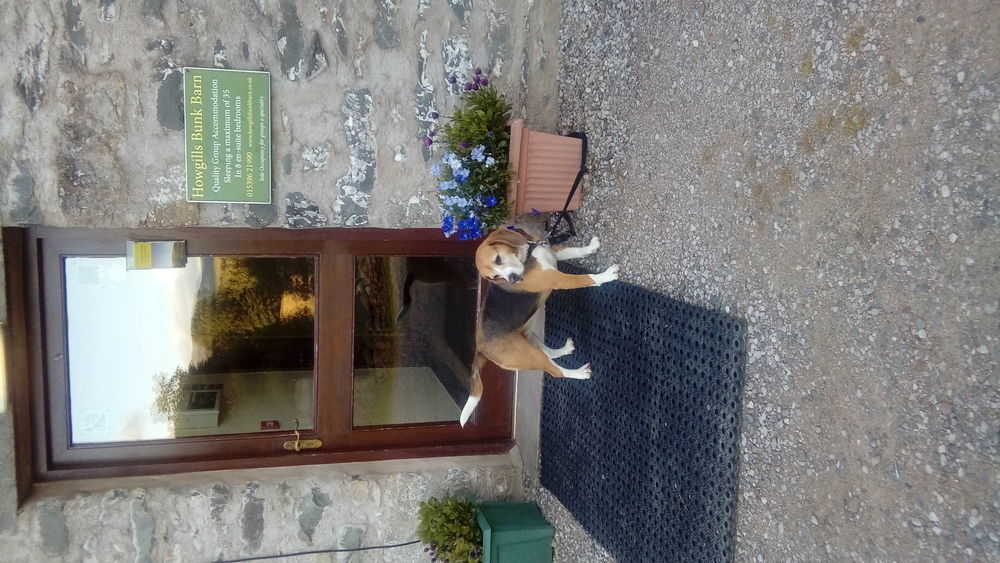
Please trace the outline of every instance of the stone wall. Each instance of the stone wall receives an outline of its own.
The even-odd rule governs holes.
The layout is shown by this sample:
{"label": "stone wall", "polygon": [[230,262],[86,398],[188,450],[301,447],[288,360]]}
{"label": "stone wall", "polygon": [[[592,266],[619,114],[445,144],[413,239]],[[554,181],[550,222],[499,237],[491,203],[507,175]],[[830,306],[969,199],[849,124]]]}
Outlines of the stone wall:
{"label": "stone wall", "polygon": [[[534,128],[554,131],[560,2],[443,0],[42,0],[0,3],[0,15],[7,28],[0,40],[0,126],[0,223],[98,227],[217,226],[282,227],[360,226],[423,227],[438,225],[439,214],[421,137],[436,124],[426,116],[433,110],[447,116],[459,93],[445,78],[481,66]],[[506,458],[475,458],[358,466],[323,466],[193,475],[143,481],[73,483],[40,489],[18,513],[14,497],[10,418],[0,414],[0,550],[9,561],[84,560],[191,561],[409,540],[414,534],[416,503],[430,494],[469,491],[488,499],[519,495],[520,470]],[[193,204],[185,202],[181,68],[186,66],[265,70],[272,73],[272,205]],[[353,560],[414,561],[418,549],[404,548]]]}
{"label": "stone wall", "polygon": [[[344,549],[401,543],[415,539],[419,502],[433,495],[468,494],[487,499],[521,499],[520,471],[505,455],[476,458],[444,458],[440,459],[206,473],[168,477],[47,486],[23,508],[13,529],[0,533],[0,549],[6,562],[70,561],[203,562],[326,549]],[[423,559],[422,546],[418,545],[354,554],[319,555],[295,561],[366,561],[411,562]]]}
{"label": "stone wall", "polygon": [[[554,128],[559,8],[558,2],[443,0],[140,0],[44,0],[0,3],[0,15],[8,26],[0,45],[6,65],[0,68],[0,181],[0,219],[5,224],[113,227],[204,225],[309,227],[334,226],[423,227],[436,225],[439,217],[422,137],[436,123],[427,116],[433,110],[447,116],[460,90],[446,81],[448,75],[465,76],[476,65],[484,68],[521,114],[542,130]],[[185,201],[181,68],[185,66],[262,70],[271,72],[273,204],[267,205],[192,204]]]}

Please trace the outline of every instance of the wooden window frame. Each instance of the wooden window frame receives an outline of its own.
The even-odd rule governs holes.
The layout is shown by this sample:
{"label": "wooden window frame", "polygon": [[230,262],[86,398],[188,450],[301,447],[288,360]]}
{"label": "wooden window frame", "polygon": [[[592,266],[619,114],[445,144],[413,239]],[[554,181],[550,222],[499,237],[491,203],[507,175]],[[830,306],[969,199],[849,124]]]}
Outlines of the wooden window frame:
{"label": "wooden window frame", "polygon": [[[479,406],[472,424],[463,429],[456,422],[367,427],[352,427],[354,279],[355,257],[366,255],[472,256],[477,243],[446,240],[437,229],[404,229],[340,228],[298,230],[222,228],[92,229],[41,227],[3,229],[8,310],[7,368],[14,421],[19,497],[25,498],[32,482],[342,462],[501,453],[512,447],[513,377],[492,364],[484,370],[484,395],[490,398]],[[65,338],[65,296],[61,271],[63,255],[124,254],[124,240],[188,240],[188,254],[317,256],[316,353],[316,428],[302,431],[302,439],[321,438],[325,449],[288,453],[281,446],[295,435],[290,431],[136,442],[74,445],[69,444]],[[46,273],[60,271],[55,281]]]}

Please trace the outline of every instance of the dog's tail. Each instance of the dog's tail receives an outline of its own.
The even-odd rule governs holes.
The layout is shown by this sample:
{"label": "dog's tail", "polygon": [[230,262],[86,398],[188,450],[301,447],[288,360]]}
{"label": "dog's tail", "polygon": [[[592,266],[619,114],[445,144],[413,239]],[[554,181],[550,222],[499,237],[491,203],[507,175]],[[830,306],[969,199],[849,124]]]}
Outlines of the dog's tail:
{"label": "dog's tail", "polygon": [[488,359],[481,354],[477,352],[473,362],[469,384],[469,396],[460,416],[460,423],[463,428],[476,408],[482,397],[483,389],[480,373],[481,369]]}
{"label": "dog's tail", "polygon": [[405,280],[402,292],[402,305],[396,317],[397,324],[407,313],[412,303],[412,298],[410,293],[411,287],[415,280],[415,276],[409,272]]}

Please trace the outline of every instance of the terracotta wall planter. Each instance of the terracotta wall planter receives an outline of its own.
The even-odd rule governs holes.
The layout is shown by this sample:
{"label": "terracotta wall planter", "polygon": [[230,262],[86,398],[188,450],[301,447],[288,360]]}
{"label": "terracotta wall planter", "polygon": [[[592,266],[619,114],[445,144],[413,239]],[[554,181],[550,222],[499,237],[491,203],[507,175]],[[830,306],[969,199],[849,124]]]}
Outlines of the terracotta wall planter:
{"label": "terracotta wall planter", "polygon": [[[562,211],[582,163],[583,140],[576,138],[533,131],[524,127],[522,119],[510,121],[510,162],[512,169],[511,181],[508,192],[508,199],[512,202],[513,214],[519,216],[535,209],[541,212]],[[568,210],[579,210],[581,189],[578,189],[570,203]]]}

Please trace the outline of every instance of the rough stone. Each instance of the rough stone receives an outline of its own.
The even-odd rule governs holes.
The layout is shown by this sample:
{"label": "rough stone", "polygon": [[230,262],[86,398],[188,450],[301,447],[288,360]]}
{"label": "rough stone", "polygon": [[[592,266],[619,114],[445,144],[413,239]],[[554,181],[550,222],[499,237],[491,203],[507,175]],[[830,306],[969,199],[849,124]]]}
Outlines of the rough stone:
{"label": "rough stone", "polygon": [[303,62],[304,37],[302,23],[299,18],[296,4],[290,0],[281,0],[280,5],[281,17],[277,37],[277,47],[280,58],[282,75],[289,80],[296,81],[301,74]]}
{"label": "rough stone", "polygon": [[285,219],[287,227],[294,228],[320,227],[325,226],[327,221],[326,217],[320,210],[317,204],[309,200],[301,192],[292,192],[287,195],[286,200]]}
{"label": "rough stone", "polygon": [[[460,94],[463,90],[465,82],[473,68],[469,48],[469,36],[456,36],[448,38],[442,42],[442,51],[444,76],[448,78],[447,87],[448,92],[454,95]],[[454,84],[450,81],[452,77],[456,78]]]}
{"label": "rough stone", "polygon": [[184,127],[183,102],[183,73],[178,69],[170,73],[159,83],[157,101],[157,119],[162,126],[168,129],[179,131],[183,131]]}
{"label": "rough stone", "polygon": [[63,11],[65,29],[69,40],[72,45],[79,50],[87,48],[87,38],[85,26],[81,20],[81,15],[82,9],[79,0],[65,0]]}
{"label": "rough stone", "polygon": [[48,64],[48,54],[44,44],[40,42],[26,50],[24,54],[18,61],[17,82],[17,92],[25,104],[30,110],[35,111],[43,101],[45,93],[45,81]]}
{"label": "rough stone", "polygon": [[163,6],[166,0],[141,0],[140,12],[142,15],[156,20],[163,21],[163,16],[162,12]]}
{"label": "rough stone", "polygon": [[506,13],[497,11],[489,11],[488,18],[489,28],[487,34],[487,42],[489,46],[489,73],[494,79],[504,75],[506,65],[512,58],[510,23]]}
{"label": "rough stone", "polygon": [[472,10],[472,0],[447,0],[457,21],[464,27],[468,27],[470,15]]}
{"label": "rough stone", "polygon": [[[146,488],[119,488],[30,499],[18,517],[18,532],[0,535],[0,548],[9,561],[106,561],[183,561],[228,560],[328,548],[351,549],[368,545],[403,543],[414,539],[419,502],[433,495],[472,494],[481,499],[520,500],[519,471],[506,457],[471,462],[464,460],[470,489],[453,489],[447,481],[451,461],[407,462],[405,468],[372,467],[371,472],[337,465],[322,466],[313,471],[296,468],[265,469],[158,478]],[[418,544],[377,552],[379,562],[406,563],[417,561],[424,555]],[[368,561],[370,553],[326,555],[326,560]],[[304,533],[303,522],[312,529],[311,538]],[[303,521],[298,516],[315,511]],[[240,491],[233,500],[230,491]]]}
{"label": "rough stone", "polygon": [[218,39],[213,48],[213,66],[217,68],[222,68],[227,69],[231,68],[226,52],[226,49],[221,39]]}
{"label": "rough stone", "polygon": [[262,228],[271,224],[277,219],[277,212],[275,204],[250,204],[246,205],[245,222],[246,225],[253,228]]}
{"label": "rough stone", "polygon": [[[343,0],[314,8],[290,0],[252,3],[224,0],[200,9],[181,10],[178,3],[146,0],[135,4],[104,2],[106,16],[113,6],[114,20],[104,22],[99,1],[45,0],[24,5],[12,4],[0,10],[16,33],[0,37],[0,43],[14,63],[0,70],[0,80],[10,85],[10,103],[4,99],[3,148],[15,158],[32,162],[35,197],[43,220],[60,226],[135,226],[284,224],[284,219],[241,215],[240,208],[162,199],[160,178],[172,177],[172,170],[184,167],[182,67],[189,66],[270,70],[272,110],[273,199],[279,216],[288,192],[299,192],[322,209],[330,224],[360,224],[384,227],[426,227],[436,225],[439,213],[433,194],[434,181],[425,168],[435,149],[422,146],[422,139],[442,123],[427,118],[432,111],[447,116],[459,98],[441,92],[461,93],[461,85],[448,85],[447,74],[466,78],[474,63],[491,73],[491,82],[509,94],[516,111],[551,129],[555,122],[555,70],[550,49],[557,41],[558,6],[516,3],[499,10],[484,3],[385,3],[383,13],[393,13],[392,34],[397,32],[398,46],[385,49],[375,41],[376,2],[354,10]],[[339,115],[351,91],[371,92],[371,192],[345,193],[332,185],[350,170],[361,169]],[[120,126],[111,129],[88,122],[69,128],[94,130],[85,137],[92,147],[66,146],[79,136],[64,136],[64,121],[77,121],[75,99],[81,92],[94,92],[88,104],[112,110]],[[295,166],[286,177],[282,157],[327,142],[331,145],[327,168],[321,174]],[[550,53],[546,72],[537,68],[541,51]],[[530,80],[521,81],[517,68],[532,72]],[[104,87],[109,80],[123,87],[115,93]],[[369,205],[362,214],[357,202]]]}
{"label": "rough stone", "polygon": [[[346,525],[340,529],[337,541],[337,549],[355,549],[362,547],[366,529],[362,526],[356,525]],[[339,561],[356,561],[358,553],[346,554],[341,553]]]}
{"label": "rough stone", "polygon": [[346,174],[337,181],[337,186],[340,190],[334,207],[335,223],[347,226],[362,226],[368,224],[368,210],[375,181],[375,167],[377,146],[372,118],[374,107],[371,92],[365,88],[345,92],[345,101],[341,110],[350,158],[349,167]]}
{"label": "rough stone", "polygon": [[425,21],[426,13],[431,4],[432,0],[418,0],[417,5],[417,21]]}
{"label": "rough stone", "polygon": [[301,156],[303,163],[302,172],[321,170],[326,168],[329,162],[330,154],[330,147],[329,143],[325,143],[311,147],[307,147],[303,149]]}
{"label": "rough stone", "polygon": [[329,67],[326,51],[323,48],[319,33],[315,33],[311,44],[310,55],[307,62],[305,75],[307,79],[311,79],[325,70]]}
{"label": "rough stone", "polygon": [[255,553],[259,551],[262,545],[265,522],[265,510],[264,499],[255,496],[259,488],[259,483],[251,483],[243,490],[244,500],[240,523],[242,539],[244,540],[244,550],[251,553]]}
{"label": "rough stone", "polygon": [[[418,84],[414,87],[415,117],[417,124],[417,136],[422,140],[437,130],[439,120],[431,116],[437,109],[435,96],[436,86],[427,75],[427,59],[429,54],[426,46],[427,35],[425,31],[421,36],[417,52],[418,78]],[[431,148],[421,143],[421,153],[425,162],[429,161],[431,157]]]}
{"label": "rough stone", "polygon": [[37,513],[37,522],[41,539],[41,550],[46,554],[52,556],[61,556],[67,553],[69,546],[69,531],[63,511],[63,503],[56,501],[48,501],[38,506]]}
{"label": "rough stone", "polygon": [[117,0],[99,0],[98,6],[100,19],[105,22],[110,22],[118,18],[117,5]]}
{"label": "rough stone", "polygon": [[335,31],[337,47],[342,57],[346,57],[348,54],[348,38],[346,30],[344,26],[343,20],[340,15],[342,10],[338,10],[333,21],[333,26]]}
{"label": "rough stone", "polygon": [[154,544],[155,522],[153,515],[145,498],[135,498],[131,503],[130,516],[134,547],[136,551],[135,563],[151,563]]}
{"label": "rough stone", "polygon": [[313,535],[318,525],[322,518],[325,508],[330,505],[331,501],[330,496],[317,487],[313,487],[303,498],[298,509],[298,520],[301,533],[310,544],[313,540]]}
{"label": "rough stone", "polygon": [[113,141],[123,126],[123,117],[120,106],[124,97],[124,82],[119,74],[106,74],[101,85],[85,89],[71,82],[64,83],[63,87],[69,107],[69,112],[60,125],[62,137],[60,151],[56,158],[60,206],[66,216],[91,217],[100,224],[107,224],[123,205],[125,198],[122,178],[123,174]]}
{"label": "rough stone", "polygon": [[8,210],[8,216],[11,224],[35,224],[40,223],[42,219],[40,210],[34,193],[35,181],[27,161],[19,160],[12,163],[6,184],[6,188],[0,196],[0,206]]}
{"label": "rough stone", "polygon": [[211,518],[217,522],[221,522],[223,513],[232,497],[232,493],[230,489],[225,483],[219,482],[211,483],[210,508],[210,512]]}
{"label": "rough stone", "polygon": [[400,46],[400,28],[398,12],[398,0],[376,0],[377,11],[374,26],[374,39],[377,45],[384,49],[392,49]]}

